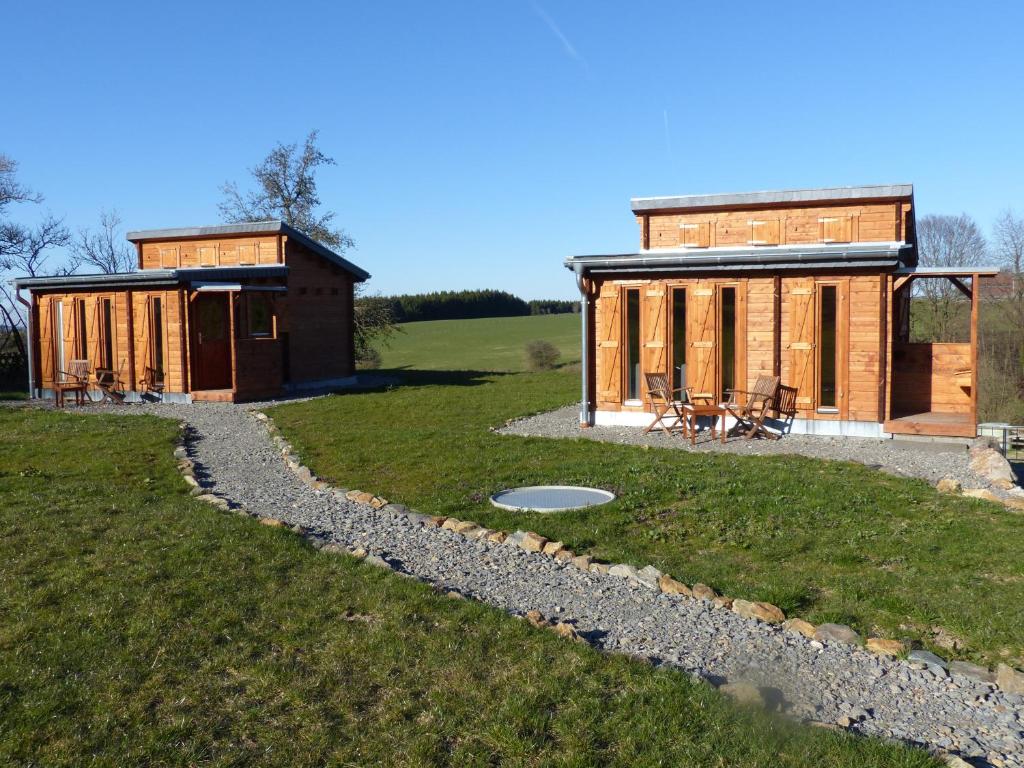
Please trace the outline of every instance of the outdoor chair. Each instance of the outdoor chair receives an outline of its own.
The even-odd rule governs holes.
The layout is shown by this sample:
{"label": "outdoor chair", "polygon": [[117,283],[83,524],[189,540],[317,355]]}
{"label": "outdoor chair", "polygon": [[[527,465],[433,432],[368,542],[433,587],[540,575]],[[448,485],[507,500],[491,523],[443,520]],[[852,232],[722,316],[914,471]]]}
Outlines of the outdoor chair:
{"label": "outdoor chair", "polygon": [[155,394],[162,400],[164,395],[165,379],[163,371],[158,370],[148,366],[144,368],[144,375],[140,382],[142,394]]}
{"label": "outdoor chair", "polygon": [[54,383],[55,400],[57,407],[64,408],[64,397],[67,392],[74,392],[76,405],[81,405],[86,394],[89,374],[89,365],[88,360],[80,359],[74,359],[70,361],[68,370],[58,370],[56,379]]}
{"label": "outdoor chair", "polygon": [[777,414],[778,432],[765,431],[766,436],[772,439],[777,439],[790,431],[797,412],[796,402],[798,391],[795,387],[780,384],[776,398],[776,402],[773,409]]}
{"label": "outdoor chair", "polygon": [[115,371],[108,369],[103,369],[97,368],[95,372],[97,385],[101,393],[102,397],[101,402],[110,402],[114,404],[124,404],[126,397],[126,389],[123,382]]}
{"label": "outdoor chair", "polygon": [[666,373],[645,373],[646,397],[649,408],[655,415],[651,423],[645,428],[644,433],[648,433],[657,427],[669,435],[675,430],[680,430],[686,435],[688,427],[682,410],[686,404],[705,398],[693,394],[691,387],[672,388]]}
{"label": "outdoor chair", "polygon": [[737,423],[729,430],[743,433],[744,439],[751,439],[759,434],[768,437],[772,437],[771,433],[764,426],[764,419],[775,406],[777,393],[780,385],[780,378],[776,376],[759,375],[751,391],[735,389],[725,390],[729,396],[728,401],[721,404],[722,408],[735,419]]}

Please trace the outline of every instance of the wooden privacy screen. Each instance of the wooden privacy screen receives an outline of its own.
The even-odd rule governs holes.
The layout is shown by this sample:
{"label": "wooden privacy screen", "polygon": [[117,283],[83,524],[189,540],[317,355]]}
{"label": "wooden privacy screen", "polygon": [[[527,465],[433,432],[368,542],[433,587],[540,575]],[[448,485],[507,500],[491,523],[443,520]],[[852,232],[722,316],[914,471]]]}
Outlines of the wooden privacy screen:
{"label": "wooden privacy screen", "polygon": [[898,343],[893,346],[892,410],[895,417],[931,412],[970,414],[972,409],[972,395],[968,377],[972,366],[971,344],[967,343]]}

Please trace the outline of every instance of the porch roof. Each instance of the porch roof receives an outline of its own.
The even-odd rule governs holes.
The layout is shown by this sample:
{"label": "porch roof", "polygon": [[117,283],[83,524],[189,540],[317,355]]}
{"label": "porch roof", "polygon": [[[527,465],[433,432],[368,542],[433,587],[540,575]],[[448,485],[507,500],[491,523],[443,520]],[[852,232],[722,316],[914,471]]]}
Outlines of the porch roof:
{"label": "porch roof", "polygon": [[575,271],[608,273],[606,272],[757,271],[793,269],[838,269],[854,267],[871,267],[890,270],[900,267],[913,249],[911,244],[894,241],[888,242],[813,244],[801,245],[730,247],[646,250],[637,253],[570,256],[565,261],[565,266]]}
{"label": "porch roof", "polygon": [[39,277],[16,277],[13,282],[17,289],[25,288],[41,290],[66,288],[74,290],[132,288],[146,286],[178,286],[196,281],[225,280],[229,281],[262,278],[284,278],[288,271],[287,265],[277,265],[164,269],[151,269],[128,273],[108,274],[79,274]]}

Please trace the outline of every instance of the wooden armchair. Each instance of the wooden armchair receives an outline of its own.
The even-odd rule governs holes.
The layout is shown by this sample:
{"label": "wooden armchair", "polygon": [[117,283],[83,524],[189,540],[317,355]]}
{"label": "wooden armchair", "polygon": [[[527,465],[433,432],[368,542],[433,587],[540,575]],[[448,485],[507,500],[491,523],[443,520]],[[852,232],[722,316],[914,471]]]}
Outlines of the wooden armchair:
{"label": "wooden armchair", "polygon": [[778,433],[765,431],[766,436],[772,439],[777,439],[790,431],[797,412],[796,402],[798,391],[795,387],[780,385],[778,389],[774,410],[777,414],[780,425]]}
{"label": "wooden armchair", "polygon": [[165,384],[164,372],[148,366],[144,368],[144,373],[143,377],[140,381],[140,387],[143,394],[153,394],[158,395],[161,400],[163,399]]}
{"label": "wooden armchair", "polygon": [[58,370],[54,384],[55,400],[57,407],[64,408],[64,397],[66,392],[74,392],[76,405],[81,405],[86,394],[88,385],[89,371],[88,360],[80,359],[72,359],[69,364],[68,370]]}
{"label": "wooden armchair", "polygon": [[764,426],[764,419],[776,405],[776,398],[781,379],[777,376],[759,375],[751,391],[735,389],[725,390],[729,397],[728,401],[721,404],[725,411],[735,419],[737,423],[729,430],[741,432],[746,439],[750,439],[759,434],[769,437],[773,436]]}
{"label": "wooden armchair", "polygon": [[680,430],[685,434],[687,430],[687,422],[682,411],[684,404],[707,398],[692,393],[692,387],[672,388],[666,373],[645,373],[646,398],[649,408],[655,415],[651,423],[645,428],[644,433],[648,433],[657,427],[670,436],[674,430]]}
{"label": "wooden armchair", "polygon": [[126,388],[118,373],[110,369],[105,369],[97,368],[95,372],[97,385],[101,392],[102,396],[101,402],[109,401],[115,404],[124,404],[126,397]]}

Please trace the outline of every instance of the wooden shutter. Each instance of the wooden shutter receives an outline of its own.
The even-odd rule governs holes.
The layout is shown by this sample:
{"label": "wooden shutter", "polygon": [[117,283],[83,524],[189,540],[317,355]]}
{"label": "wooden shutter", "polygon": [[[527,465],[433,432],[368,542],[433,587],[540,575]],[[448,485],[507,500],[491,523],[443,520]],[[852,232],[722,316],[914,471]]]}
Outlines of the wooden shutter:
{"label": "wooden shutter", "polygon": [[133,341],[136,352],[135,358],[142,364],[136,364],[136,373],[141,380],[145,367],[153,367],[150,345],[151,331],[151,297],[146,294],[137,294],[137,300],[133,302],[134,317],[133,328],[137,338]]}
{"label": "wooden shutter", "polygon": [[621,292],[618,286],[613,284],[602,284],[596,304],[596,359],[597,399],[599,403],[621,403],[621,384],[622,380],[621,343],[622,318],[621,309]]}
{"label": "wooden shutter", "polygon": [[240,243],[238,246],[238,263],[241,265],[252,265],[256,264],[257,258],[257,247],[255,243]]}
{"label": "wooden shutter", "polygon": [[749,221],[750,233],[748,243],[754,245],[776,245],[780,243],[780,228],[779,219],[758,219]]}
{"label": "wooden shutter", "polygon": [[852,216],[831,216],[827,217],[819,217],[818,221],[819,225],[819,240],[826,243],[831,242],[851,242],[852,238]]}
{"label": "wooden shutter", "polygon": [[40,303],[40,323],[39,334],[41,350],[40,373],[41,382],[40,386],[44,387],[48,383],[53,383],[56,354],[55,351],[53,326],[55,314],[54,301],[45,297]]}
{"label": "wooden shutter", "polygon": [[[667,311],[666,290],[664,284],[658,284],[642,289],[641,344],[641,373],[668,373],[668,367],[666,343],[667,333]],[[641,376],[641,387],[645,389],[645,385]],[[646,396],[645,390],[640,396]]]}
{"label": "wooden shutter", "polygon": [[789,339],[790,369],[791,381],[787,383],[797,389],[796,405],[799,410],[813,410],[815,406],[815,328],[816,324],[815,301],[815,286],[813,278],[791,279],[787,298],[789,303],[790,317]]}
{"label": "wooden shutter", "polygon": [[258,262],[261,264],[272,264],[277,262],[277,250],[276,243],[272,240],[264,240],[259,242],[258,247]]}
{"label": "wooden shutter", "polygon": [[714,284],[700,283],[688,292],[687,316],[689,325],[690,352],[687,359],[687,386],[693,387],[693,393],[713,396],[715,389],[717,366],[716,344],[717,306]]}
{"label": "wooden shutter", "polygon": [[679,225],[679,245],[684,247],[705,248],[710,246],[710,226],[708,222],[700,222],[698,223],[683,223]]}
{"label": "wooden shutter", "polygon": [[66,370],[70,365],[70,361],[76,357],[74,346],[75,346],[75,335],[74,331],[76,322],[75,303],[73,299],[69,300],[62,300],[62,309],[63,321],[61,341],[64,354],[64,365]]}
{"label": "wooden shutter", "polygon": [[199,263],[200,267],[209,267],[217,265],[217,244],[212,244],[200,245],[197,247]]}
{"label": "wooden shutter", "polygon": [[171,269],[179,267],[178,260],[178,247],[175,245],[161,245],[159,249],[159,260],[161,268]]}

